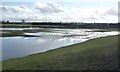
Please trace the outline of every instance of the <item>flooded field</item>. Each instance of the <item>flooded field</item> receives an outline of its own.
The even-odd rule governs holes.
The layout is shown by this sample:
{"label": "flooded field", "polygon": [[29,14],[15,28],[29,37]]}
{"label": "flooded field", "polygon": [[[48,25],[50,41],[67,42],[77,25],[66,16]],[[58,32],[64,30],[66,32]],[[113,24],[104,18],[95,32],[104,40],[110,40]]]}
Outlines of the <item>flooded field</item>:
{"label": "flooded field", "polygon": [[[5,35],[5,34],[8,36],[0,37],[0,40],[2,40],[2,60],[6,60],[16,58],[25,56],[38,53],[43,52],[54,49],[59,48],[61,47],[70,45],[83,42],[87,41],[87,40],[96,38],[101,37],[113,35],[118,35],[118,31],[110,31],[95,29],[61,29],[45,28],[47,29],[41,28],[28,28],[30,29],[22,28],[3,28],[2,30],[1,28],[0,34]],[[12,34],[10,37],[9,35],[12,33]],[[16,35],[13,35],[14,34]]]}

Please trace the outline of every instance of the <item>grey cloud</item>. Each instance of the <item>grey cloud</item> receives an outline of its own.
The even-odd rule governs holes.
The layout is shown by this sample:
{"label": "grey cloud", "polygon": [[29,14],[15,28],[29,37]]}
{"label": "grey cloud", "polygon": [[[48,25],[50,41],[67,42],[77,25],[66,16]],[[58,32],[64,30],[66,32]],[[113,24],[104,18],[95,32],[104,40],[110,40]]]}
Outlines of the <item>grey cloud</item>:
{"label": "grey cloud", "polygon": [[0,11],[5,12],[26,12],[30,10],[29,8],[24,5],[20,6],[0,6]]}
{"label": "grey cloud", "polygon": [[112,8],[105,12],[106,15],[109,15],[118,16],[118,11],[114,8]]}
{"label": "grey cloud", "polygon": [[6,6],[2,6],[4,7],[0,6],[0,11],[9,11],[9,8]]}
{"label": "grey cloud", "polygon": [[64,11],[63,7],[58,4],[54,2],[49,2],[47,3],[36,3],[35,6],[36,9],[43,13],[56,13],[63,12]]}

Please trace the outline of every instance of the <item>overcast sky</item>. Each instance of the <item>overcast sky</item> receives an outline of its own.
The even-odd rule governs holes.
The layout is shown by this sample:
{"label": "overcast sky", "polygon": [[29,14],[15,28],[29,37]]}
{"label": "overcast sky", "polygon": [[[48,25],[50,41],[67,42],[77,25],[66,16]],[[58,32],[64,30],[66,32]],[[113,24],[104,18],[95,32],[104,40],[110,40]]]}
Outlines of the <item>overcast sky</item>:
{"label": "overcast sky", "polygon": [[114,23],[118,22],[118,1],[120,0],[1,0],[0,9],[0,18],[3,20],[17,21],[21,21],[21,19],[25,19],[27,21],[37,21],[41,22],[42,21],[47,22],[45,21],[60,22],[100,22],[101,23],[105,22],[109,23],[110,22]]}

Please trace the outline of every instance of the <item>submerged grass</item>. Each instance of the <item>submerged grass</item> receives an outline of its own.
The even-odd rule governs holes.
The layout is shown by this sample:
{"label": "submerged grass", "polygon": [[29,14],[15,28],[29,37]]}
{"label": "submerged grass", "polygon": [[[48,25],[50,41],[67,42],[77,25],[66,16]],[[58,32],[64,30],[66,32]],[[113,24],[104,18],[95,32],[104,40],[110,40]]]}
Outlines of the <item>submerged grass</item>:
{"label": "submerged grass", "polygon": [[52,29],[31,29],[33,30],[29,29],[25,29],[23,30],[0,30],[1,34],[0,32],[0,37],[11,37],[18,36],[31,37],[38,37],[40,36],[30,35],[26,35],[23,33],[31,33],[44,32],[51,32],[49,33],[54,32]]}
{"label": "submerged grass", "polygon": [[81,36],[88,36],[84,34],[79,35],[81,34],[74,34],[72,35],[66,35],[62,36],[63,38],[66,37],[70,37]]}
{"label": "submerged grass", "polygon": [[11,37],[20,35],[24,33],[23,31],[19,30],[14,30],[16,31],[12,30],[3,30],[3,32],[8,32],[6,33],[1,33],[1,36],[4,37]]}
{"label": "submerged grass", "polygon": [[120,35],[116,36],[113,36],[100,38],[87,41],[82,43],[69,46],[53,50],[42,53],[40,53],[24,57],[20,58],[13,59],[5,61],[3,61],[3,70],[118,70],[118,37],[120,37]]}
{"label": "submerged grass", "polygon": [[88,32],[108,32],[110,30],[104,29],[94,29],[91,31],[85,31]]}

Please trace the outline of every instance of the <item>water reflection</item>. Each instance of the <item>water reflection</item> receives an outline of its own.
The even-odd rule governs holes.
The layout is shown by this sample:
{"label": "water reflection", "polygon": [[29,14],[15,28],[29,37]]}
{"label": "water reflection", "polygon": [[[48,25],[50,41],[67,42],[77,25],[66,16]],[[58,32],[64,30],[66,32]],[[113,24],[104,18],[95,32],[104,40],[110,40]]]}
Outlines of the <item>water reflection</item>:
{"label": "water reflection", "polygon": [[[27,35],[32,35],[41,36],[39,37],[19,37],[21,36],[17,37],[4,37],[2,38],[1,36],[0,40],[2,40],[2,57],[3,55],[2,59],[5,60],[6,60],[10,59],[24,56],[28,55],[42,52],[57,48],[69,45],[78,43],[86,41],[90,39],[111,35],[116,35],[119,33],[115,31],[111,32],[86,32],[88,31],[92,31],[89,29],[53,29],[53,31],[51,32],[46,32],[30,33],[24,33]],[[65,35],[70,35],[68,36]]]}

